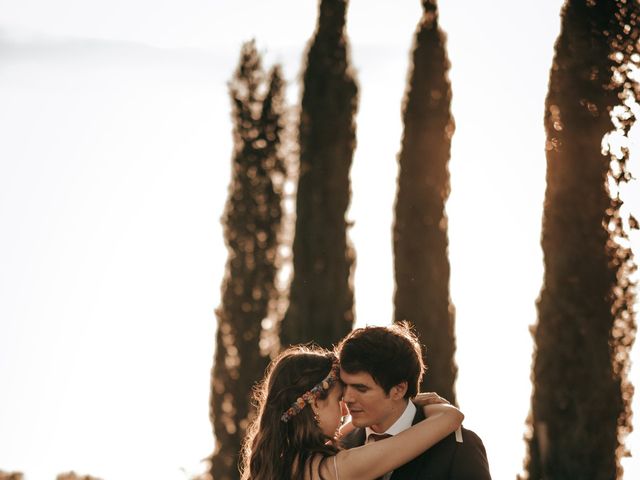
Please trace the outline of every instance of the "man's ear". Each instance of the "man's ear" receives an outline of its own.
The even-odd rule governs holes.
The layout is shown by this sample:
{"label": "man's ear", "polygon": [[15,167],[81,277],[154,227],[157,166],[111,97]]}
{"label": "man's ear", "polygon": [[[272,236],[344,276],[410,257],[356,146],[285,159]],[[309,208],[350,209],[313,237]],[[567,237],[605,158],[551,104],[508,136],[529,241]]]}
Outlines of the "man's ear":
{"label": "man's ear", "polygon": [[394,400],[398,400],[404,398],[408,388],[408,381],[404,381],[392,387],[390,391],[390,397]]}

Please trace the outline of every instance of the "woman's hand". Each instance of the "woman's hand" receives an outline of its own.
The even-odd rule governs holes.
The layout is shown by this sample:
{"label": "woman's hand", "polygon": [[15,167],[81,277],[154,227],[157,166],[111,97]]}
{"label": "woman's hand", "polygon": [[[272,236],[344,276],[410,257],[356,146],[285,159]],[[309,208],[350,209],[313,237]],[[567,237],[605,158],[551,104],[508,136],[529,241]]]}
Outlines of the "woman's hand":
{"label": "woman's hand", "polygon": [[421,406],[423,407],[427,405],[438,404],[450,404],[450,402],[444,398],[439,396],[436,392],[424,392],[422,393],[418,393],[413,399],[412,397],[412,402],[417,406]]}

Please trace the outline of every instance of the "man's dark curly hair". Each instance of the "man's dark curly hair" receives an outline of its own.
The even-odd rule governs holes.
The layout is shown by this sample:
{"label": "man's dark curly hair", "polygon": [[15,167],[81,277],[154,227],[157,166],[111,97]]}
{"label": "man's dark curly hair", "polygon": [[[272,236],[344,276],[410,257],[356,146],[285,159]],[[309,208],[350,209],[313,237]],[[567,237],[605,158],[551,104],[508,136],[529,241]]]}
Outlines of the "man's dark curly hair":
{"label": "man's dark curly hair", "polygon": [[416,335],[408,322],[402,321],[389,326],[371,326],[355,329],[338,344],[337,351],[341,367],[348,373],[366,372],[370,374],[377,384],[381,386],[388,395],[392,387],[406,381],[408,386],[405,398],[413,397],[418,393],[421,380],[426,368],[423,358],[423,351]]}

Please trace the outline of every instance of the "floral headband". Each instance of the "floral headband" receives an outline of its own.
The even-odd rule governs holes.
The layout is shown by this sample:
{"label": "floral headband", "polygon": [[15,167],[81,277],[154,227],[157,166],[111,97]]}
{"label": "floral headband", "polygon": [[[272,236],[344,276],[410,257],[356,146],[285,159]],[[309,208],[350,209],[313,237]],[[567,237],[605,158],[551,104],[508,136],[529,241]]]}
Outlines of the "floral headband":
{"label": "floral headband", "polygon": [[322,393],[329,390],[339,377],[339,371],[340,367],[338,362],[335,360],[329,373],[322,381],[306,392],[300,397],[285,411],[281,417],[281,421],[288,422],[291,418],[299,413],[306,405],[311,403]]}

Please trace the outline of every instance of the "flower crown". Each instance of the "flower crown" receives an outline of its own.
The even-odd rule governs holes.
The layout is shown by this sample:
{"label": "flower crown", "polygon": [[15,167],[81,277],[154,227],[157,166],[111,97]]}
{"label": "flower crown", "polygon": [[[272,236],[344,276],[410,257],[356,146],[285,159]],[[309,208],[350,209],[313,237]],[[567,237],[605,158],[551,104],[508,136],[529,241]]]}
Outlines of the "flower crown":
{"label": "flower crown", "polygon": [[301,411],[306,405],[311,403],[322,393],[329,390],[339,377],[339,371],[340,367],[339,364],[336,360],[332,365],[330,372],[322,381],[306,392],[300,397],[285,411],[281,417],[281,421],[287,422]]}

